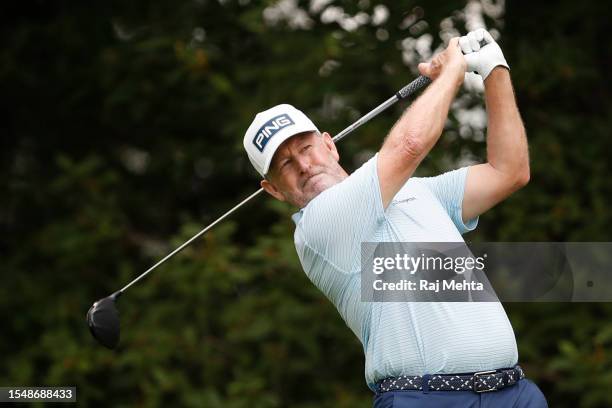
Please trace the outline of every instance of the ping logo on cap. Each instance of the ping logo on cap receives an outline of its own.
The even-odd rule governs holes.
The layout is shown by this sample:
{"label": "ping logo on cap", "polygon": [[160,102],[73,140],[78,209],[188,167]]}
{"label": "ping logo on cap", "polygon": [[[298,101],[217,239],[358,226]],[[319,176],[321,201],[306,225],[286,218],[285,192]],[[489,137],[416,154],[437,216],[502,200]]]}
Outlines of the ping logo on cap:
{"label": "ping logo on cap", "polygon": [[253,143],[260,152],[264,152],[263,151],[268,142],[277,132],[286,127],[295,123],[287,114],[281,114],[271,119],[262,126],[257,132],[253,140]]}

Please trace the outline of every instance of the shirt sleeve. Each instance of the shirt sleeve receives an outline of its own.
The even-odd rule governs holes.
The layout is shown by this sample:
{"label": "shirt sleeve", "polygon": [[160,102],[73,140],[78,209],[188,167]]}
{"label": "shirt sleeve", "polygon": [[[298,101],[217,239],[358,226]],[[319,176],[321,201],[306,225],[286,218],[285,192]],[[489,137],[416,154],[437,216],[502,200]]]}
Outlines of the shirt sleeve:
{"label": "shirt sleeve", "polygon": [[468,167],[464,167],[459,169],[450,171],[434,177],[426,177],[421,179],[442,205],[461,234],[474,230],[478,223],[478,216],[464,223],[462,219],[462,207],[465,185],[468,171]]}
{"label": "shirt sleeve", "polygon": [[304,208],[302,217],[296,228],[296,238],[319,256],[334,264],[337,269],[345,273],[358,272],[359,258],[362,243],[366,237],[372,237],[380,223],[386,219],[382,202],[377,171],[377,154],[348,177],[341,182],[321,193]]}

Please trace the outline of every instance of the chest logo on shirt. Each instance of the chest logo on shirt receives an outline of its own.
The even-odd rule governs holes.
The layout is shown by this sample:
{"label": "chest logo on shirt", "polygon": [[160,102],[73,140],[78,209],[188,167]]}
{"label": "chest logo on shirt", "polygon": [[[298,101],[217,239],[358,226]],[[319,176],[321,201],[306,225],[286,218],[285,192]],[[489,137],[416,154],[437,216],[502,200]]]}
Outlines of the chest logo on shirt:
{"label": "chest logo on shirt", "polygon": [[393,204],[398,204],[406,202],[408,202],[416,200],[416,197],[407,197],[409,198],[404,198],[392,201]]}

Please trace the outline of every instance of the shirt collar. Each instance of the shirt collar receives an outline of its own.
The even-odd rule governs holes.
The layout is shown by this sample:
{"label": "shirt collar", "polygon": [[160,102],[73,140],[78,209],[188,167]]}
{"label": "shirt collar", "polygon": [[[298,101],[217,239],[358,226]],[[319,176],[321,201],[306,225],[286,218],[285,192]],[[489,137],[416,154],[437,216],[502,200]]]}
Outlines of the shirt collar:
{"label": "shirt collar", "polygon": [[299,222],[303,214],[304,208],[303,208],[298,211],[299,212],[294,213],[291,217],[295,224],[297,225]]}

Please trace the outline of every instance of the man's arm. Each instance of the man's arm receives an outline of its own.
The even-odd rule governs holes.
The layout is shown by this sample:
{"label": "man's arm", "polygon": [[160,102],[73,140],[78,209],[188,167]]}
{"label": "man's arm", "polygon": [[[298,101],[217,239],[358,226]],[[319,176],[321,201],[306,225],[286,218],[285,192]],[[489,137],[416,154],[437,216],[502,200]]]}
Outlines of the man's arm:
{"label": "man's arm", "polygon": [[506,198],[514,192],[528,183],[530,176],[528,150],[525,130],[516,104],[508,69],[501,67],[497,67],[492,70],[485,80],[485,95],[488,118],[487,143],[487,163],[471,166],[468,171],[462,206],[462,218],[465,222],[481,214]]}
{"label": "man's arm", "polygon": [[407,109],[391,130],[378,155],[377,169],[383,205],[385,209],[396,194],[414,172],[420,163],[437,141],[443,129],[451,103],[463,80],[466,67],[466,63],[458,44],[458,38],[453,38],[446,50],[435,57],[429,64],[419,64],[419,70],[434,81],[416,101]]}

